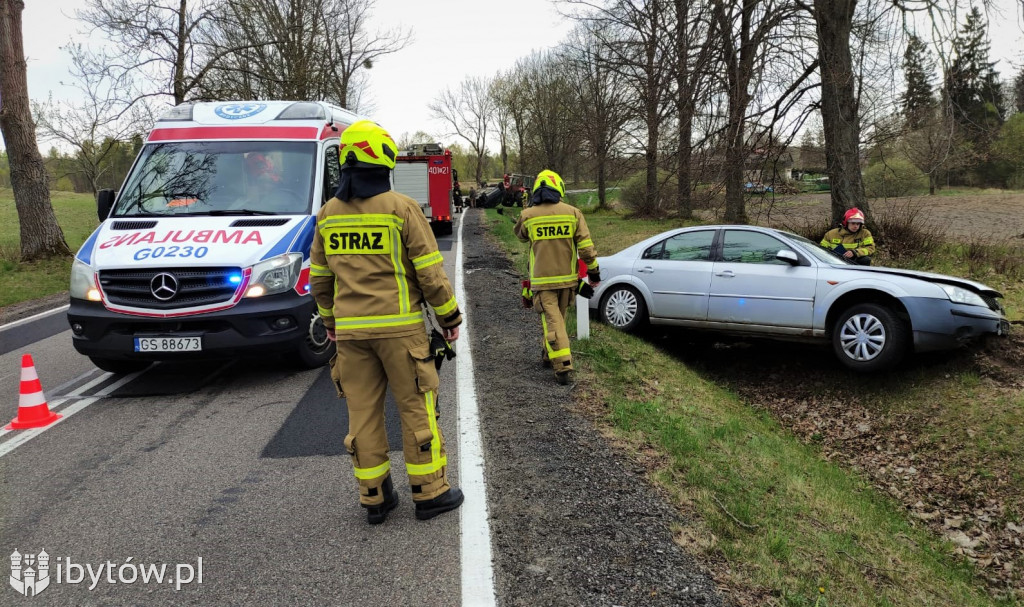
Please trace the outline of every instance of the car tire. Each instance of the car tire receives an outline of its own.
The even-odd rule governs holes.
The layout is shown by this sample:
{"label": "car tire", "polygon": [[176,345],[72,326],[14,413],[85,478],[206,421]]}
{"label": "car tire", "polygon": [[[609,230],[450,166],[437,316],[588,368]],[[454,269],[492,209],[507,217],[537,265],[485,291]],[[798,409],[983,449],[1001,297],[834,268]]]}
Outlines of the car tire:
{"label": "car tire", "polygon": [[599,308],[600,317],[603,322],[618,329],[628,332],[634,332],[641,328],[647,321],[647,311],[643,296],[634,288],[624,285],[618,285],[610,288],[602,297]]}
{"label": "car tire", "polygon": [[302,367],[311,369],[326,366],[336,351],[335,343],[328,339],[326,329],[318,313],[314,312],[311,316],[303,344],[295,351],[293,359]]}
{"label": "car tire", "polygon": [[832,331],[832,343],[834,352],[842,364],[854,371],[870,373],[895,366],[902,360],[909,348],[910,342],[910,332],[907,322],[888,307],[873,303],[862,303],[850,307],[839,316]]}
{"label": "car tire", "polygon": [[152,364],[153,361],[143,360],[110,359],[89,356],[89,360],[98,368],[107,372],[124,375],[144,370]]}

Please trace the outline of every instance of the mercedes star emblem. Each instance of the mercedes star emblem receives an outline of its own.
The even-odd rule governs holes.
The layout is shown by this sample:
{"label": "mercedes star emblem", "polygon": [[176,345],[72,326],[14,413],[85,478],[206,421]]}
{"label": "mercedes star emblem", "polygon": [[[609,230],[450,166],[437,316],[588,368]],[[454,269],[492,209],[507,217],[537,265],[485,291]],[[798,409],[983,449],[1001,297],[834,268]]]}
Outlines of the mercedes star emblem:
{"label": "mercedes star emblem", "polygon": [[151,291],[154,297],[161,301],[167,301],[173,298],[176,294],[179,287],[178,280],[171,273],[159,273],[152,278],[150,283]]}

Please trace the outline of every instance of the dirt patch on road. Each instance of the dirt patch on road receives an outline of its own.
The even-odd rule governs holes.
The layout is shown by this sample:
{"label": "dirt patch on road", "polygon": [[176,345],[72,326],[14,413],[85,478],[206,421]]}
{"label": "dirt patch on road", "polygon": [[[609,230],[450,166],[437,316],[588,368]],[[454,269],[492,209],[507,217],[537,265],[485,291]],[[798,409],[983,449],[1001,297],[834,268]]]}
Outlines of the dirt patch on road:
{"label": "dirt patch on road", "polygon": [[59,307],[68,303],[70,294],[66,291],[42,298],[13,304],[8,306],[0,307],[0,325],[12,322]]}
{"label": "dirt patch on road", "polygon": [[[881,213],[895,207],[919,207],[924,211],[921,217],[941,229],[943,233],[959,239],[992,242],[1001,242],[1024,238],[1024,192],[1000,191],[989,193],[909,197],[870,201],[872,212]],[[830,194],[805,194],[797,196],[761,197],[749,199],[747,211],[753,223],[784,229],[820,220],[824,226],[830,222]]]}
{"label": "dirt patch on road", "polygon": [[[748,404],[765,409],[806,443],[819,446],[824,456],[866,476],[880,490],[904,505],[912,518],[951,542],[955,553],[972,562],[995,596],[1024,596],[1024,496],[1020,490],[1024,477],[1020,432],[1022,393],[1024,386],[1024,337],[1019,329],[1009,337],[997,338],[955,352],[916,356],[888,374],[867,377],[843,369],[827,347],[764,341],[723,342],[697,334],[656,328],[649,331],[649,339],[707,377],[736,391]],[[906,406],[904,399],[914,399],[916,406]]]}
{"label": "dirt patch on road", "polygon": [[486,455],[490,511],[497,586],[504,605],[540,606],[587,605],[721,605],[713,583],[673,539],[672,527],[681,523],[678,512],[643,479],[647,469],[615,452],[589,422],[570,411],[573,387],[556,385],[551,370],[540,367],[540,326],[535,312],[521,309],[518,277],[500,248],[489,239],[481,211],[467,211],[463,229],[470,329]]}

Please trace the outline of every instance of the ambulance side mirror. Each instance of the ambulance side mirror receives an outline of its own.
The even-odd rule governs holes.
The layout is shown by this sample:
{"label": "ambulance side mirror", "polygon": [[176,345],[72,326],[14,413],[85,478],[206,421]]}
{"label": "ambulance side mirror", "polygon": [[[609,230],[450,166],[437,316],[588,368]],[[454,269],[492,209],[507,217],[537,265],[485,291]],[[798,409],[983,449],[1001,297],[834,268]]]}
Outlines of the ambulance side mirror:
{"label": "ambulance side mirror", "polygon": [[111,189],[104,189],[97,192],[97,207],[98,217],[101,223],[106,220],[109,215],[113,205],[117,193]]}

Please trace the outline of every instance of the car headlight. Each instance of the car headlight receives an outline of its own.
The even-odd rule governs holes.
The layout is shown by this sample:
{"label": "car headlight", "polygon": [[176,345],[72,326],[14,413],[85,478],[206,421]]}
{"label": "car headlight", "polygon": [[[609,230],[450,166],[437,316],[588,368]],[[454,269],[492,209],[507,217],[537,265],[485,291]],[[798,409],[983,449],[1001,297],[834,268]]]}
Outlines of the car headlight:
{"label": "car headlight", "polygon": [[978,294],[963,288],[952,285],[939,284],[950,300],[955,303],[985,307],[988,307],[987,303]]}
{"label": "car headlight", "polygon": [[73,262],[70,281],[70,297],[92,301],[101,301],[100,293],[95,282],[95,275],[93,270],[89,265],[84,263],[76,258]]}
{"label": "car headlight", "polygon": [[246,292],[246,297],[258,297],[288,291],[294,287],[301,271],[302,259],[302,253],[288,253],[261,262],[253,266],[251,274],[253,277]]}

